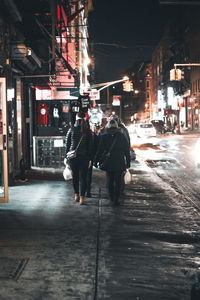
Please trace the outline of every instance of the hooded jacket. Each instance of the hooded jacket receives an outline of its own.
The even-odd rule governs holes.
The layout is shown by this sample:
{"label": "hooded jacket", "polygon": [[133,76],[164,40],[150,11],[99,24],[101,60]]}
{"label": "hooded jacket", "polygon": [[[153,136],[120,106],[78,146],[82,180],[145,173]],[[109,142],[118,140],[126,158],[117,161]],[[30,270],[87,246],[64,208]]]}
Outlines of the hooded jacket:
{"label": "hooded jacket", "polygon": [[98,163],[104,155],[106,153],[108,153],[114,140],[115,139],[116,139],[113,147],[110,153],[110,156],[107,169],[106,171],[111,172],[120,172],[125,171],[127,167],[128,169],[130,166],[130,151],[129,146],[127,140],[124,135],[119,129],[115,127],[110,127],[112,128],[107,128],[107,132],[103,135],[102,135],[95,159],[95,163]]}

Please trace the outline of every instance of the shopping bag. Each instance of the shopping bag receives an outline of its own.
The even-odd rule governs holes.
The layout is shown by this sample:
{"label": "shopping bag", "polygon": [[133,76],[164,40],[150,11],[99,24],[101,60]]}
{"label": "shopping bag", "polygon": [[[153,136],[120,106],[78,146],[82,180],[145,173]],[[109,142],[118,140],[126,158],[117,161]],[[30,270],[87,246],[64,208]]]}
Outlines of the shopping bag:
{"label": "shopping bag", "polygon": [[72,172],[68,164],[67,163],[63,172],[63,176],[66,181],[72,179]]}
{"label": "shopping bag", "polygon": [[129,170],[127,169],[125,174],[124,177],[124,183],[126,184],[130,184],[131,182],[131,174]]}

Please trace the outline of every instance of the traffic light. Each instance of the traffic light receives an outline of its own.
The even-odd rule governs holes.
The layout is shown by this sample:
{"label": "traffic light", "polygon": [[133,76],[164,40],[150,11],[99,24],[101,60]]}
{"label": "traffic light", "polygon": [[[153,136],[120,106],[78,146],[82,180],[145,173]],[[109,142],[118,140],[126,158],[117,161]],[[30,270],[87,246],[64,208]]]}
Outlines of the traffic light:
{"label": "traffic light", "polygon": [[177,81],[181,80],[181,70],[179,69],[175,69],[176,73],[176,79]]}
{"label": "traffic light", "polygon": [[171,69],[170,72],[170,81],[175,81],[176,79],[176,69]]}
{"label": "traffic light", "polygon": [[128,92],[134,91],[133,90],[133,82],[129,81],[131,80],[127,80],[123,82],[123,91]]}
{"label": "traffic light", "polygon": [[184,71],[183,71],[179,69],[171,69],[170,72],[170,81],[179,81],[184,79]]}

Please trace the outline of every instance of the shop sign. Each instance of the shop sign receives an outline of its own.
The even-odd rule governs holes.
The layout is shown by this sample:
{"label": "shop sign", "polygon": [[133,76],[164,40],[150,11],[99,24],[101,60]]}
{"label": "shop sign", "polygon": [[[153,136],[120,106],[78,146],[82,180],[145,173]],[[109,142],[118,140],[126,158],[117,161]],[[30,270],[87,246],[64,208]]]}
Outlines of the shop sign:
{"label": "shop sign", "polygon": [[35,96],[36,100],[50,100],[51,98],[51,90],[49,89],[40,89],[36,87],[35,90]]}
{"label": "shop sign", "polygon": [[91,102],[90,103],[90,98],[88,94],[85,93],[85,95],[80,95],[78,100],[79,100],[80,105],[83,110],[87,110],[88,109]]}
{"label": "shop sign", "polygon": [[114,94],[113,99],[112,105],[115,106],[120,106],[121,95],[115,95]]}
{"label": "shop sign", "polygon": [[63,139],[55,139],[54,142],[54,147],[63,147]]}
{"label": "shop sign", "polygon": [[100,100],[100,92],[98,90],[94,89],[92,89],[89,93],[90,100]]}
{"label": "shop sign", "polygon": [[175,115],[176,113],[176,111],[172,109],[164,109],[164,115]]}

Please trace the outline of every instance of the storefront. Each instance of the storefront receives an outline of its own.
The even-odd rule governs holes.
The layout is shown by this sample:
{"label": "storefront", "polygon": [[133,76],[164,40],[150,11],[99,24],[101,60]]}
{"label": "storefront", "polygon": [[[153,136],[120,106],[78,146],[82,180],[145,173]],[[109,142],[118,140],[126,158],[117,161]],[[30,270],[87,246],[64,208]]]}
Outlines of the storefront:
{"label": "storefront", "polygon": [[67,132],[69,128],[75,121],[75,116],[80,110],[86,112],[91,104],[88,96],[73,97],[68,99],[45,99],[48,97],[42,99],[37,96],[37,87],[33,96],[33,98],[29,101],[33,101],[32,106],[32,114],[31,118],[33,123],[33,130],[30,136],[31,142],[33,149],[31,161],[32,161],[31,166],[37,168],[61,168],[64,166],[63,163],[65,156],[65,140]]}

